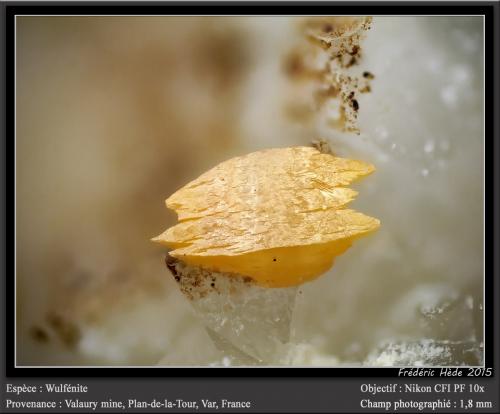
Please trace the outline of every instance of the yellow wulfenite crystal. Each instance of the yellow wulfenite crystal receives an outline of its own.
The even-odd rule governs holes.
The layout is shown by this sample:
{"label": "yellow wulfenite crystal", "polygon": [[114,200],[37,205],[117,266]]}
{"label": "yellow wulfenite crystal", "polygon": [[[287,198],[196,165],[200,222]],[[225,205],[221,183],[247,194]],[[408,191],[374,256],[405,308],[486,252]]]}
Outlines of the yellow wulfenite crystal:
{"label": "yellow wulfenite crystal", "polygon": [[324,154],[311,147],[295,147],[260,151],[226,161],[213,168],[179,190],[166,200],[167,207],[177,212],[179,223],[152,240],[174,249],[169,254],[188,264],[218,271],[249,276],[262,286],[281,287],[297,285],[318,277],[332,266],[334,258],[342,253],[351,246],[352,241],[377,229],[381,222],[345,207],[358,193],[345,187],[353,181],[374,171],[374,167],[365,162],[339,158],[329,154]]}

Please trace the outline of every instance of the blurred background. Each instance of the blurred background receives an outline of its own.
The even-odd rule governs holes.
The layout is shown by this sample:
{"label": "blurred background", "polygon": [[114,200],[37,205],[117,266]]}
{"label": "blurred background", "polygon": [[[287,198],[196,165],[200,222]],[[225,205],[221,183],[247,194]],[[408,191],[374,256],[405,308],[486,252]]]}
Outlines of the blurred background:
{"label": "blurred background", "polygon": [[174,191],[221,161],[259,149],[309,144],[312,139],[324,138],[338,156],[365,160],[376,165],[376,173],[353,187],[360,193],[352,208],[382,220],[379,232],[356,243],[327,274],[301,287],[295,306],[290,347],[274,364],[311,365],[480,365],[483,360],[483,109],[483,17],[376,17],[361,43],[362,55],[351,71],[355,76],[370,71],[370,92],[358,94],[360,135],[333,128],[327,107],[311,103],[315,79],[297,79],[293,56],[304,48],[306,58],[314,46],[305,44],[301,18],[269,17],[17,17],[17,121],[16,150],[17,302],[16,348],[18,365],[218,365],[224,361],[163,264],[165,250],[149,240],[176,222],[175,214],[165,209],[164,200]]}

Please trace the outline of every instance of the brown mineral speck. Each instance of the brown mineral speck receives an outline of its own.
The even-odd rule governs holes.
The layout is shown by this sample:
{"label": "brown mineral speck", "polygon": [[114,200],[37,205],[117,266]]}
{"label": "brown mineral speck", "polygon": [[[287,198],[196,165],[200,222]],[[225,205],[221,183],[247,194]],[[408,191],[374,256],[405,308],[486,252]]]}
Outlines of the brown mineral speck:
{"label": "brown mineral speck", "polygon": [[48,334],[45,329],[42,328],[38,326],[33,326],[30,330],[30,334],[34,341],[38,342],[39,343],[44,343],[48,342],[49,338]]}
{"label": "brown mineral speck", "polygon": [[324,50],[328,50],[330,47],[330,43],[327,41],[323,39],[319,39],[319,38],[315,36],[309,35],[308,37],[307,35],[307,40],[311,43],[320,47]]}
{"label": "brown mineral speck", "polygon": [[363,73],[363,77],[369,79],[374,79],[374,75],[370,72],[366,71],[364,72]]}
{"label": "brown mineral speck", "polygon": [[296,81],[300,81],[321,80],[329,70],[326,68],[321,69],[307,64],[310,56],[308,54],[303,48],[297,48],[289,53],[284,59],[283,65],[283,69],[287,76]]}
{"label": "brown mineral speck", "polygon": [[323,27],[323,32],[328,33],[332,32],[333,30],[333,25],[329,23],[326,23]]}
{"label": "brown mineral speck", "polygon": [[303,56],[297,52],[291,52],[285,60],[284,68],[286,73],[291,77],[295,77],[303,75],[305,71],[305,68],[303,62]]}
{"label": "brown mineral speck", "polygon": [[66,346],[73,349],[80,339],[81,334],[79,328],[73,323],[65,319],[59,314],[53,312],[49,312],[46,317],[47,320],[52,329],[55,331],[59,338]]}
{"label": "brown mineral speck", "polygon": [[346,65],[347,69],[348,68],[356,64],[357,62],[356,56],[355,58],[353,55]]}
{"label": "brown mineral speck", "polygon": [[212,282],[211,285],[211,287],[215,287],[215,283]]}
{"label": "brown mineral speck", "polygon": [[332,85],[327,88],[317,90],[315,93],[315,99],[316,103],[320,106],[323,105],[326,100],[337,97],[339,93],[339,89]]}
{"label": "brown mineral speck", "polygon": [[352,100],[352,105],[355,111],[358,111],[359,109],[359,105],[357,100],[355,99]]}
{"label": "brown mineral speck", "polygon": [[371,92],[371,88],[370,85],[366,85],[366,86],[361,89],[360,88],[360,93],[367,93]]}
{"label": "brown mineral speck", "polygon": [[320,138],[311,141],[311,145],[319,151],[324,154],[328,154],[335,155],[328,141],[322,138]]}

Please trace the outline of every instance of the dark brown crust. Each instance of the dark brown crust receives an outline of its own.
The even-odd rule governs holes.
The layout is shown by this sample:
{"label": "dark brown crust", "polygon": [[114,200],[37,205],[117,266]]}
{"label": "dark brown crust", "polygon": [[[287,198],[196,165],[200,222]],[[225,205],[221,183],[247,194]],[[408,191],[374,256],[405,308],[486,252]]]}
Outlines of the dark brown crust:
{"label": "dark brown crust", "polygon": [[[319,82],[319,87],[314,93],[316,108],[321,108],[330,101],[338,101],[339,108],[337,116],[332,116],[328,123],[333,128],[347,132],[360,133],[357,122],[360,105],[356,95],[372,92],[370,82],[375,76],[369,71],[364,71],[362,76],[349,75],[349,68],[359,64],[362,54],[361,42],[365,32],[371,28],[372,17],[357,19],[342,17],[309,17],[303,21],[302,29],[306,38],[314,45],[321,47],[328,55],[329,63],[323,68],[312,67],[308,62],[314,62],[315,56],[311,49],[299,44],[288,56],[286,62],[286,72],[294,81],[307,80]],[[298,111],[289,111],[291,117],[299,121]]]}
{"label": "dark brown crust", "polygon": [[221,273],[195,266],[190,266],[179,260],[171,256],[167,253],[165,257],[165,262],[166,266],[171,273],[183,294],[187,296],[191,300],[202,298],[211,293],[222,294],[225,292],[220,290],[217,281],[217,277],[228,277],[231,284],[238,282],[248,284],[254,284],[253,279],[247,276],[227,273]]}
{"label": "dark brown crust", "polygon": [[165,263],[167,267],[170,271],[174,277],[176,281],[180,281],[180,276],[177,271],[176,266],[178,262],[178,260],[171,256],[167,253],[165,257]]}

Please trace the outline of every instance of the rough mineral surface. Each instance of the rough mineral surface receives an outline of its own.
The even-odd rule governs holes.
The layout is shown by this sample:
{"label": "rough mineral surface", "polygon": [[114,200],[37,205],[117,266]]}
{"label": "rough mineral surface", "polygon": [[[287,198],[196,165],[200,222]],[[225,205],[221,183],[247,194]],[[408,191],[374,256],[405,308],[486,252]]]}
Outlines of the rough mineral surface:
{"label": "rough mineral surface", "polygon": [[358,194],[353,190],[345,187],[351,182],[374,171],[374,167],[368,163],[335,157],[329,154],[323,154],[311,147],[295,147],[261,151],[234,158],[220,164],[179,190],[166,200],[167,207],[177,212],[179,223],[154,239],[172,249],[170,255],[192,265],[197,265],[209,269],[249,276],[262,286],[277,287],[297,285],[314,278],[325,272],[333,263],[334,257],[344,252],[355,239],[379,228],[378,220],[346,208],[347,204]]}
{"label": "rough mineral surface", "polygon": [[218,349],[223,351],[224,355],[243,365],[254,365],[276,361],[277,357],[284,349],[290,338],[290,325],[297,289],[293,287],[269,289],[258,285],[251,278],[233,274],[215,272],[188,265],[167,255],[166,263],[181,291],[189,300],[196,314],[203,321],[209,335]]}

